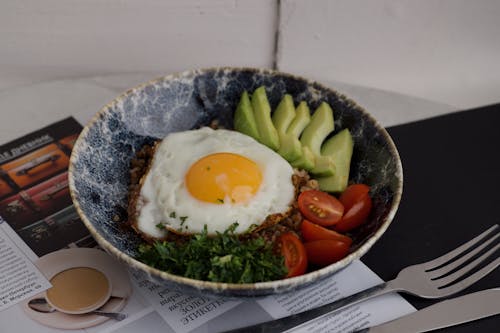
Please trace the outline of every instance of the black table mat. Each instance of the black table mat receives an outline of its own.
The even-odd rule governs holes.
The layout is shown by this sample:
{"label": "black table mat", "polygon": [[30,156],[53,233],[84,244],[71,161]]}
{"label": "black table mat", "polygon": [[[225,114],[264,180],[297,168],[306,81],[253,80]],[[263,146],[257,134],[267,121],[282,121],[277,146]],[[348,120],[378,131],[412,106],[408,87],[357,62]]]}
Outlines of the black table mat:
{"label": "black table mat", "polygon": [[[404,177],[404,184],[402,200],[395,218],[386,233],[361,260],[386,281],[394,278],[401,269],[409,265],[430,260],[460,245],[495,224],[500,224],[500,104],[464,111],[415,122],[387,128],[398,148],[402,161]],[[475,322],[436,331],[436,332],[500,332],[500,315]],[[500,268],[497,269],[479,282],[458,295],[488,288],[500,287]],[[404,297],[418,309],[433,304],[435,300],[424,300],[409,296]]]}

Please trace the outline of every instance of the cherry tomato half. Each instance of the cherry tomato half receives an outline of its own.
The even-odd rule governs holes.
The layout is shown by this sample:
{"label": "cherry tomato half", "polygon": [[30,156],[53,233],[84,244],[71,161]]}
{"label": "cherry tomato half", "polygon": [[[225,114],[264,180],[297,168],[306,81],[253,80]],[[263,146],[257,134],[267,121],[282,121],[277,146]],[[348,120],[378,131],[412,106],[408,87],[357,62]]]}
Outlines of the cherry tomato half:
{"label": "cherry tomato half", "polygon": [[342,203],[336,198],[324,192],[316,190],[309,190],[301,193],[298,198],[298,207],[303,216],[308,220],[314,223],[324,226],[331,226],[337,223],[341,220],[344,210]]}
{"label": "cherry tomato half", "polygon": [[348,254],[349,250],[349,246],[345,243],[341,241],[328,239],[326,240],[318,240],[304,243],[308,259],[309,262],[320,266],[325,266],[333,263],[342,259]]}
{"label": "cherry tomato half", "polygon": [[347,207],[341,221],[334,226],[335,230],[342,232],[350,231],[364,223],[367,219],[372,208],[372,201],[369,195],[369,187],[363,184],[356,184],[350,186],[344,191],[340,197],[340,201],[345,203],[346,207]]}
{"label": "cherry tomato half", "polygon": [[361,184],[352,184],[347,187],[340,195],[339,200],[343,205],[346,212],[356,203],[366,195],[369,193],[370,189],[369,185]]}
{"label": "cherry tomato half", "polygon": [[352,243],[352,239],[345,235],[339,233],[333,230],[328,229],[307,220],[303,220],[301,226],[301,230],[302,236],[306,242],[325,239],[336,240],[346,243],[349,247]]}
{"label": "cherry tomato half", "polygon": [[284,233],[279,239],[281,246],[281,252],[285,259],[285,264],[288,270],[287,277],[292,277],[301,275],[305,273],[307,268],[308,263],[307,258],[306,251],[303,244],[299,238],[292,233]]}

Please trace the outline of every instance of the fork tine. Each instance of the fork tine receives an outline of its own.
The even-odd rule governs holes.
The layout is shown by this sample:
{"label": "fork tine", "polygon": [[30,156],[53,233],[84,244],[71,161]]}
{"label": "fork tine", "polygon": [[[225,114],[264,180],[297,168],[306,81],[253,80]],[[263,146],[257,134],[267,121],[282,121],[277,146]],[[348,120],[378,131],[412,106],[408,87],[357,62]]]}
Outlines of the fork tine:
{"label": "fork tine", "polygon": [[453,273],[445,277],[436,279],[435,282],[439,284],[439,286],[445,286],[451,284],[459,279],[470,271],[476,267],[482,262],[488,258],[500,248],[500,244],[498,244],[492,248],[482,255],[470,263]]}
{"label": "fork tine", "polygon": [[452,285],[439,289],[434,298],[444,297],[461,291],[465,289],[484,277],[497,268],[500,264],[500,257],[497,257],[496,259],[478,271],[464,279]]}
{"label": "fork tine", "polygon": [[484,249],[497,239],[500,235],[500,233],[498,233],[492,237],[473,250],[462,256],[458,258],[454,261],[440,268],[435,270],[431,270],[430,273],[432,275],[431,280],[438,279],[442,276],[450,272],[464,263],[471,258]]}
{"label": "fork tine", "polygon": [[487,235],[500,226],[497,224],[494,225],[487,230],[466,243],[455,249],[435,259],[425,263],[421,264],[427,272],[428,271],[434,269],[448,262],[453,259],[459,255],[463,252],[474,246],[478,243]]}

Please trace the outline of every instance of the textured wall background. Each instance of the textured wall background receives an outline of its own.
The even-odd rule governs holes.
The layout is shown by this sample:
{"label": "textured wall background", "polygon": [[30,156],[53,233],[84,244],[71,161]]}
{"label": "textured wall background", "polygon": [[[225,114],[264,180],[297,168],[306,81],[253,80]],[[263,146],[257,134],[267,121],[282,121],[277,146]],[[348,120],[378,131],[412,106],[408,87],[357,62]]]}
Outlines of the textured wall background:
{"label": "textured wall background", "polygon": [[299,0],[284,0],[281,7],[280,44],[278,59],[279,68],[286,71],[294,71],[320,80],[335,80],[395,91],[445,103],[462,108],[500,102],[500,0],[438,0],[434,1],[400,0],[319,0],[310,2]]}
{"label": "textured wall background", "polygon": [[51,79],[149,71],[155,76],[197,67],[228,65],[244,65],[262,67],[272,67],[275,48],[275,32],[277,28],[277,2],[273,0],[236,1],[232,0],[195,1],[191,0],[107,0],[43,0],[0,0],[0,88]]}
{"label": "textured wall background", "polygon": [[[47,80],[122,73],[149,72],[154,76],[190,68],[223,65],[271,67],[276,63],[279,69],[327,82],[337,81],[395,91],[463,108],[499,102],[500,95],[500,0],[423,0],[313,0],[215,0],[211,1],[195,0],[108,0],[70,0],[1,0],[0,5],[0,90]],[[279,41],[276,48],[276,34],[279,27]]]}

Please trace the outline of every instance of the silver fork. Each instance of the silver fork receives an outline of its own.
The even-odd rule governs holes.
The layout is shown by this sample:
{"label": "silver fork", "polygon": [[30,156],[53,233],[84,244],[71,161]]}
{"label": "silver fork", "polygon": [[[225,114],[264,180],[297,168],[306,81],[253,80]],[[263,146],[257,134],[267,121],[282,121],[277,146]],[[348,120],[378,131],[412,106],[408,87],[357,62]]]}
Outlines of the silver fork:
{"label": "silver fork", "polygon": [[[298,326],[340,310],[344,308],[378,296],[393,292],[401,292],[428,299],[433,299],[446,297],[461,291],[475,283],[499,266],[500,259],[498,255],[488,264],[470,275],[466,275],[476,268],[499,249],[500,245],[498,241],[499,235],[499,225],[496,224],[470,241],[438,258],[421,264],[409,266],[401,270],[395,279],[378,285],[334,302],[309,310],[276,320],[234,330],[228,331],[234,333],[270,333],[281,332]],[[470,262],[468,261],[495,242],[494,246]]]}

